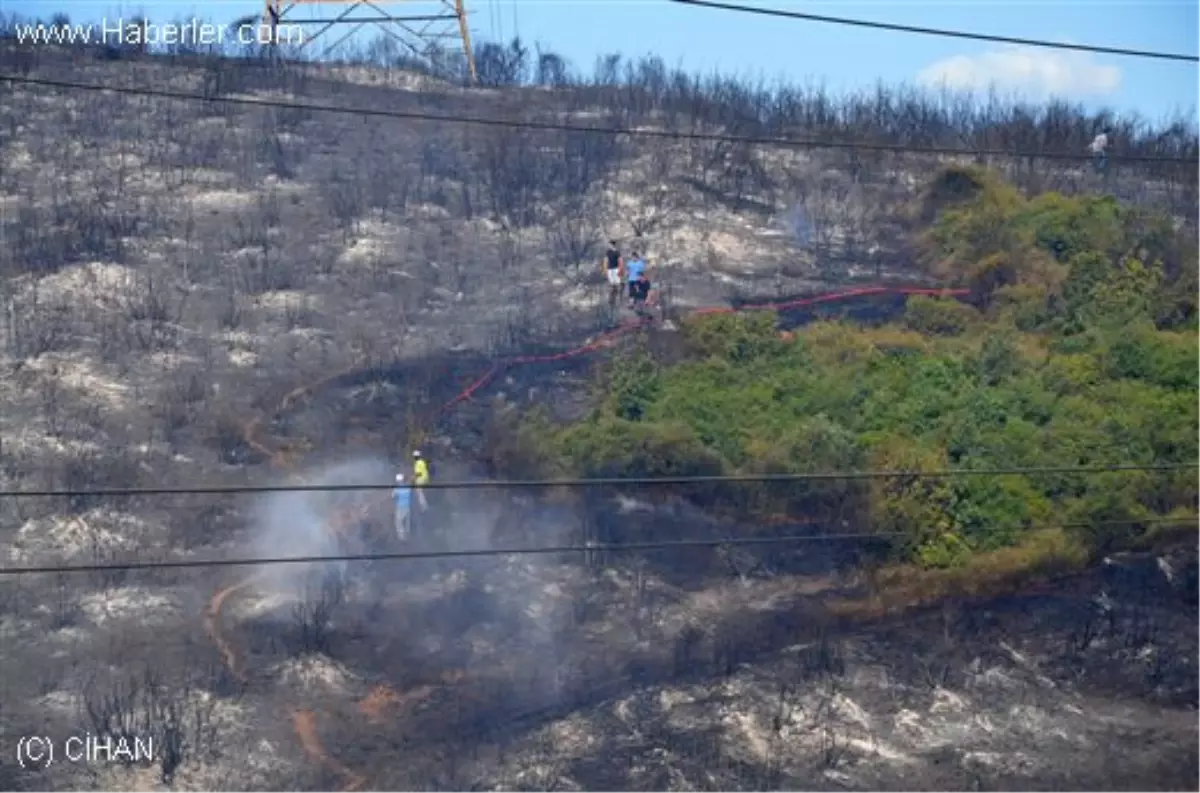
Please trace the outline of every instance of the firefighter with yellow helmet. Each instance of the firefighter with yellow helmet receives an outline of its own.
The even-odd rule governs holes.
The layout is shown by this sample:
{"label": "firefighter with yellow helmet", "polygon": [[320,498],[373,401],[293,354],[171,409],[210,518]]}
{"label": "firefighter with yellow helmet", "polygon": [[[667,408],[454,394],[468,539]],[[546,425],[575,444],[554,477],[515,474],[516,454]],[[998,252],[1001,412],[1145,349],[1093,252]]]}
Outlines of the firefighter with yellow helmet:
{"label": "firefighter with yellow helmet", "polygon": [[414,492],[417,503],[422,511],[426,511],[428,507],[426,498],[422,488],[429,483],[430,478],[427,461],[423,458],[422,453],[418,450],[413,450],[412,455],[414,460],[413,467],[413,480]]}

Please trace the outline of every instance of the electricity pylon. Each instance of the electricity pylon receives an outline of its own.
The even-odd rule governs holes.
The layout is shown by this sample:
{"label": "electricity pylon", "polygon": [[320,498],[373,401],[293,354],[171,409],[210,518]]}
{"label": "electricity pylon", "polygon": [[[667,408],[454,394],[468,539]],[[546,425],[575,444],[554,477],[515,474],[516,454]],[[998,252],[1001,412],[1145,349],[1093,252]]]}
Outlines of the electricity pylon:
{"label": "electricity pylon", "polygon": [[[433,50],[444,48],[446,40],[458,40],[461,44],[472,81],[477,80],[464,0],[265,0],[264,24],[270,29],[270,41],[274,46],[282,42],[295,43],[298,50],[309,48],[313,43],[336,27],[347,26],[351,29],[324,50],[322,57],[326,56],[347,39],[367,25],[374,24],[408,51],[419,58],[427,59]],[[335,7],[342,11],[335,16],[317,19],[301,17],[297,12],[299,6]],[[298,26],[315,26],[316,32],[292,37],[290,30],[299,30]],[[406,13],[391,13],[385,6],[395,7],[404,4]],[[374,16],[365,16],[359,11],[365,8],[372,12]],[[426,13],[414,13],[420,9]]]}

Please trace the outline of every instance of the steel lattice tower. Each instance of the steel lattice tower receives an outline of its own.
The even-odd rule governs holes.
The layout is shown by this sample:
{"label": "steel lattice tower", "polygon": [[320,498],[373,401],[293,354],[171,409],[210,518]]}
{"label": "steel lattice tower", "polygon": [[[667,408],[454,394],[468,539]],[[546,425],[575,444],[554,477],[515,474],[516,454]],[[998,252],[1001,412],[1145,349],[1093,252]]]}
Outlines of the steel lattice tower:
{"label": "steel lattice tower", "polygon": [[[351,27],[348,31],[324,50],[325,55],[367,25],[375,25],[413,55],[425,60],[434,47],[445,47],[447,41],[460,41],[472,81],[477,79],[464,0],[265,0],[264,22],[270,29],[272,43],[279,43],[278,26],[300,25],[316,27],[316,32],[305,35],[298,48],[305,49],[336,27]],[[319,19],[300,17],[296,10],[301,6],[340,9],[340,13]],[[385,7],[394,7],[404,5],[404,13],[393,13]],[[374,15],[366,16],[362,13],[364,9]]]}

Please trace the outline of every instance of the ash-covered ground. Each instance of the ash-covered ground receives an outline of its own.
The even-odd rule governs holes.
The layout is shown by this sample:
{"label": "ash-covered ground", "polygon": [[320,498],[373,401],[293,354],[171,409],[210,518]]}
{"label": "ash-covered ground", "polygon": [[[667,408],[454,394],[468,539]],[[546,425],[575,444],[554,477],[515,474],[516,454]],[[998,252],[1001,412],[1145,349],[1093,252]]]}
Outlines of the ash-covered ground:
{"label": "ash-covered ground", "polygon": [[[791,560],[769,552],[738,560],[712,553],[596,559],[520,557],[378,563],[343,570],[344,595],[324,630],[323,651],[296,658],[297,628],[285,609],[250,595],[229,616],[255,674],[251,701],[285,689],[314,708],[324,750],[379,789],[1189,789],[1197,780],[1197,699],[1196,554],[1116,557],[1099,569],[1021,596],[952,604],[884,619],[836,616],[827,605],[861,596],[863,582],[853,571],[854,552],[825,543]],[[618,494],[611,503],[631,530],[657,531],[674,521],[693,536],[719,536],[730,530],[684,508],[656,508]],[[484,547],[505,508],[478,497],[456,503],[455,537],[440,536],[435,546]],[[522,510],[522,534],[541,535],[541,542],[587,536],[586,522],[531,502]],[[342,775],[328,769],[308,781],[324,788],[345,784]]]}
{"label": "ash-covered ground", "polygon": [[[1195,613],[1149,570],[1159,599],[1144,607],[1111,590],[1116,618],[1088,604],[1108,584],[1090,579],[1011,605],[966,606],[886,624],[832,618],[829,599],[862,595],[853,571],[859,549],[815,544],[792,554],[674,553],[665,558],[555,556],[345,565],[334,578],[299,567],[186,569],[5,577],[0,583],[0,745],[34,734],[63,738],[84,730],[153,738],[161,751],[150,764],[20,770],[0,755],[2,789],[279,789],[484,787],[1159,786],[1195,781]],[[8,311],[0,329],[0,481],[13,490],[323,480],[392,471],[444,402],[489,366],[496,349],[529,350],[535,338],[563,346],[600,332],[604,293],[597,262],[606,236],[646,246],[657,282],[677,310],[878,278],[917,278],[901,233],[930,173],[963,157],[723,148],[721,140],[684,144],[474,128],[12,86],[0,101],[8,113],[0,196],[9,251],[0,285]],[[391,549],[385,502],[362,533],[332,539],[326,532],[338,501],[199,496],[4,501],[0,551],[10,565],[177,561]],[[623,87],[598,107],[586,91],[462,91],[389,73],[387,84],[362,85],[344,71],[263,73],[237,63],[112,62],[49,49],[0,59],[33,77],[310,102],[559,121],[568,113],[728,133],[736,89],[661,118],[661,96],[634,113]],[[635,536],[723,536],[738,529],[692,510],[642,506],[637,492],[507,502],[482,490],[456,504],[431,547],[477,547],[613,539],[607,517]],[[583,361],[505,371],[426,439],[443,477],[487,475],[478,451],[487,402],[548,403],[567,417],[581,408]],[[1012,160],[1005,172],[1030,190],[1108,191],[1194,219],[1194,178],[1115,164],[1103,186],[1086,167],[1036,168]],[[357,373],[278,412],[281,395],[344,370]],[[250,446],[245,430],[258,417],[271,453]],[[460,350],[454,359],[422,359],[432,351]],[[807,137],[844,133],[796,127]]]}

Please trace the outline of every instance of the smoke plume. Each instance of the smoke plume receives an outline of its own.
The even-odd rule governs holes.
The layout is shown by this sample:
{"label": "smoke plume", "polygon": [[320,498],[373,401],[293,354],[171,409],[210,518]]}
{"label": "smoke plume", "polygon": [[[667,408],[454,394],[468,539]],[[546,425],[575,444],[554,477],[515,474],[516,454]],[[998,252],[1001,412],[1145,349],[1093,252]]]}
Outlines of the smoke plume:
{"label": "smoke plume", "polygon": [[[390,495],[386,490],[314,491],[269,493],[256,504],[254,545],[257,555],[268,557],[330,556],[357,550],[345,547],[335,531],[338,520],[351,508],[367,499],[388,499]],[[350,460],[303,472],[295,478],[294,483],[342,486],[357,484],[386,484],[394,478],[394,470],[386,460],[366,458]],[[263,586],[281,594],[302,595],[313,566],[298,564],[270,565],[262,571]],[[323,563],[330,573],[343,574],[346,562]]]}
{"label": "smoke plume", "polygon": [[796,203],[785,217],[785,223],[795,242],[800,248],[807,248],[811,243],[813,232],[812,223],[804,209],[802,203]]}
{"label": "smoke plume", "polygon": [[[574,629],[573,605],[586,576],[575,557],[498,555],[277,565],[262,568],[259,587],[295,604],[320,595],[313,587],[338,576],[345,584],[327,649],[361,675],[379,674],[382,669],[400,670],[391,684],[401,688],[435,678],[441,672],[457,670],[472,679],[490,679],[507,691],[502,698],[515,710],[548,706],[559,701],[561,671],[567,658],[581,655]],[[430,514],[417,517],[410,540],[402,544],[392,530],[390,490],[271,493],[255,506],[255,554],[272,557],[325,556],[363,552],[487,550],[578,543],[582,530],[578,505],[549,505],[540,499],[492,489],[429,490]],[[305,470],[295,479],[308,485],[391,484],[396,470],[384,459],[360,458]],[[340,536],[332,529],[348,508],[374,503],[365,523]],[[336,625],[353,623],[359,632],[353,649],[340,643]],[[445,464],[436,474],[445,481],[465,478]]]}

